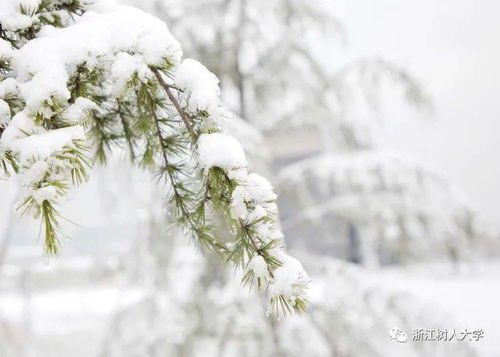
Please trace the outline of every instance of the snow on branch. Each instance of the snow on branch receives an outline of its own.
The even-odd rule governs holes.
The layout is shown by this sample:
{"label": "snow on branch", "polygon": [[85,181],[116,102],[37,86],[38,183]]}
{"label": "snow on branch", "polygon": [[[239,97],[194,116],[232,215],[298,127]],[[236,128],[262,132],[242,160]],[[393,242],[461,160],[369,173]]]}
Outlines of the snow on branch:
{"label": "snow on branch", "polygon": [[[7,0],[0,7],[1,34],[0,51],[0,117],[2,125],[0,135],[0,165],[6,173],[20,172],[25,194],[19,206],[20,212],[41,218],[47,254],[58,253],[62,217],[58,209],[60,200],[71,187],[85,181],[93,161],[106,162],[107,153],[117,146],[126,146],[132,162],[154,170],[159,180],[167,183],[169,204],[181,227],[201,246],[216,252],[245,271],[244,282],[267,287],[271,295],[270,313],[278,315],[302,312],[306,310],[308,277],[301,264],[284,251],[283,236],[278,226],[277,198],[270,183],[264,178],[247,170],[247,159],[238,141],[224,132],[224,123],[231,115],[220,105],[218,79],[199,62],[189,59],[182,60],[181,46],[170,33],[165,23],[137,9],[104,1]],[[228,242],[218,238],[214,232],[213,216],[224,217],[232,233],[232,240]]]}

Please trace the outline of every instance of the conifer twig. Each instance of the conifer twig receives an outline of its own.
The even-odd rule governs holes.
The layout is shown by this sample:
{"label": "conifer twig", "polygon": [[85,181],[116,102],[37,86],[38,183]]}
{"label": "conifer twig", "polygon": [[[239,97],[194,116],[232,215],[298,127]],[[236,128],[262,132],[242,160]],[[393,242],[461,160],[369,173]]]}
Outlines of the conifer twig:
{"label": "conifer twig", "polygon": [[[224,245],[212,238],[207,240],[202,231],[194,221],[192,216],[185,204],[184,200],[178,189],[177,180],[169,168],[170,164],[165,148],[164,143],[165,138],[163,136],[160,125],[160,121],[154,107],[150,108],[155,124],[156,134],[160,142],[161,154],[165,167],[165,171],[172,186],[173,192],[176,198],[175,201],[177,206],[180,210],[183,217],[188,223],[191,228],[202,241],[207,242],[214,247],[227,254],[228,250]],[[178,111],[180,107],[176,101],[177,105],[174,105]],[[179,113],[180,117],[182,115],[180,111]]]}
{"label": "conifer twig", "polygon": [[179,90],[178,88],[171,86],[165,82],[158,69],[152,69],[152,70],[156,77],[160,85],[166,93],[169,99],[173,104],[188,130],[190,134],[193,138],[197,138],[199,136],[193,128],[193,123],[190,118],[180,105],[179,101],[176,99],[171,90],[173,88]]}

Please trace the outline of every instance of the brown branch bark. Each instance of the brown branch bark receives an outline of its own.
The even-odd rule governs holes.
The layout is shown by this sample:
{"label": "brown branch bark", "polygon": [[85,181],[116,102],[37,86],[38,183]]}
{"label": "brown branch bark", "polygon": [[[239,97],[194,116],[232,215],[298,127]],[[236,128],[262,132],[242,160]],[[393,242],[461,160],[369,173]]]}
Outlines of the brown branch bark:
{"label": "brown branch bark", "polygon": [[194,124],[188,114],[184,111],[180,105],[179,101],[175,97],[172,92],[172,89],[179,90],[179,89],[166,83],[158,69],[154,69],[152,70],[156,77],[160,85],[164,90],[170,100],[176,109],[176,110],[184,123],[190,134],[195,140],[199,136],[193,126]]}

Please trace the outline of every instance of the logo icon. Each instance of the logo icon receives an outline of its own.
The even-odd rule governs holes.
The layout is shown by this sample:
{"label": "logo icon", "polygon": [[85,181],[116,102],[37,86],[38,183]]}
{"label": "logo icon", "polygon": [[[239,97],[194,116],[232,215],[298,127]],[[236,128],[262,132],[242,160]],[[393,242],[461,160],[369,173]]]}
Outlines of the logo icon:
{"label": "logo icon", "polygon": [[395,340],[400,343],[406,343],[408,339],[408,337],[406,333],[402,330],[400,328],[394,327],[393,328],[389,330],[389,336],[391,340]]}

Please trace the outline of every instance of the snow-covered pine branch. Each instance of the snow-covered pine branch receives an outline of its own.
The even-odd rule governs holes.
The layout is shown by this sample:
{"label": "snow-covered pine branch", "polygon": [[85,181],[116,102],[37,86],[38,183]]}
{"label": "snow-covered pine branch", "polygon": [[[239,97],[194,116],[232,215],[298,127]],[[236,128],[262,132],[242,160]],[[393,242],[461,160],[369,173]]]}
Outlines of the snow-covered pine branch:
{"label": "snow-covered pine branch", "polygon": [[[108,1],[64,0],[6,0],[0,4],[1,39],[0,44],[0,164],[6,173],[19,173],[25,193],[19,207],[21,212],[41,218],[47,254],[58,253],[61,217],[57,204],[70,188],[86,180],[94,157],[105,164],[107,154],[116,146],[126,146],[133,162],[153,170],[168,187],[168,198],[180,225],[202,246],[218,253],[224,258],[245,270],[244,281],[268,287],[271,297],[270,312],[280,314],[302,312],[306,309],[308,277],[300,262],[286,254],[277,220],[276,196],[270,183],[263,177],[248,171],[246,157],[238,141],[224,132],[224,123],[230,114],[220,105],[218,79],[199,62],[189,59],[182,60],[182,48],[163,22],[135,8],[116,5]],[[233,241],[225,242],[214,236],[212,216],[223,216],[233,234]]]}

